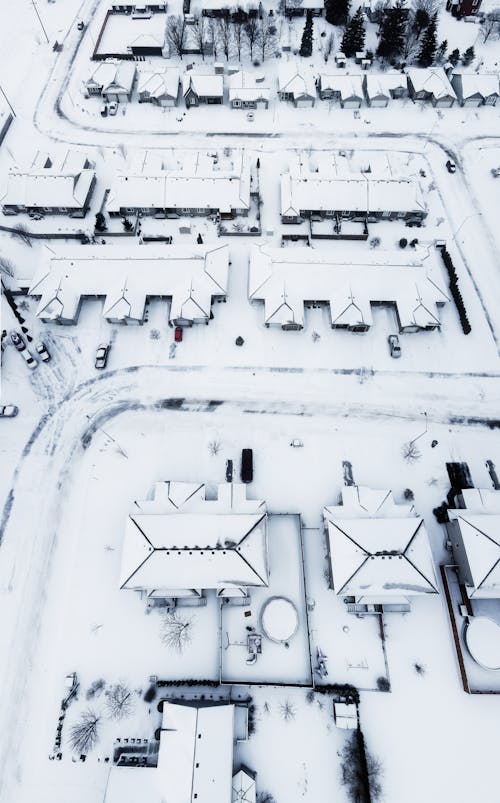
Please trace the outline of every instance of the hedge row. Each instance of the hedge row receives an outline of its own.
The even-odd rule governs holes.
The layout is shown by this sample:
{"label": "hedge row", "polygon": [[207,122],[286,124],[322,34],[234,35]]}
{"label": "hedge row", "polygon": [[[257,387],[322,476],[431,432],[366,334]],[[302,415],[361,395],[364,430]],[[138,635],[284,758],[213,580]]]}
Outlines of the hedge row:
{"label": "hedge row", "polygon": [[329,694],[338,696],[347,703],[352,703],[359,704],[359,692],[357,688],[349,684],[326,684],[324,685],[319,685],[315,687],[315,692],[322,694]]}
{"label": "hedge row", "polygon": [[156,685],[159,687],[196,687],[200,686],[213,687],[218,687],[221,685],[219,681],[213,680],[200,680],[191,679],[187,680],[158,680]]}
{"label": "hedge row", "polygon": [[471,331],[471,326],[467,314],[464,303],[458,284],[458,278],[454,264],[449,253],[445,247],[441,247],[441,255],[449,276],[449,287],[458,312],[460,321],[464,334],[468,335]]}

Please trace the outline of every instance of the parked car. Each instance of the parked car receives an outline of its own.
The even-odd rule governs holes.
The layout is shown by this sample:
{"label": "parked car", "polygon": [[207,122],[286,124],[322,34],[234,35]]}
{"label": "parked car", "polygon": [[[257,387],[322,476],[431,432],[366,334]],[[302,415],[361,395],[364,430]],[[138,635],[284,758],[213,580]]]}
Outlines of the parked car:
{"label": "parked car", "polygon": [[255,117],[254,112],[250,111],[248,111],[246,117],[247,115],[247,119],[249,122],[253,122]]}
{"label": "parked car", "polygon": [[77,29],[78,31],[82,31],[83,30],[85,26],[83,21],[81,20],[80,19],[77,23]]}
{"label": "parked car", "polygon": [[101,116],[106,117],[108,114],[108,108],[105,104],[101,106],[100,111]]}
{"label": "parked car", "polygon": [[23,338],[19,333],[15,331],[10,331],[10,338],[12,343],[16,348],[20,352],[26,350],[26,345]]}
{"label": "parked car", "polygon": [[290,442],[290,446],[295,448],[299,448],[304,446],[303,441],[299,439],[294,439]]}
{"label": "parked car", "polygon": [[456,166],[455,162],[451,160],[447,160],[446,165],[446,167],[449,173],[454,174],[456,171]]}
{"label": "parked car", "polygon": [[253,479],[253,453],[252,449],[247,448],[242,450],[241,461],[241,478],[242,482],[247,483],[251,483]]}
{"label": "parked car", "polygon": [[110,344],[101,344],[97,349],[95,359],[95,369],[103,369],[106,367],[111,346]]}
{"label": "parked car", "polygon": [[176,343],[182,342],[183,338],[183,328],[179,326],[178,325],[175,329],[174,335],[174,339]]}
{"label": "parked car", "polygon": [[389,335],[388,340],[390,351],[391,357],[395,358],[399,358],[401,355],[401,348],[398,335]]}
{"label": "parked car", "polygon": [[118,108],[118,103],[116,102],[112,102],[108,104],[108,111],[109,115],[114,116],[117,114]]}
{"label": "parked car", "polygon": [[226,481],[230,483],[232,482],[233,478],[233,463],[232,459],[228,459],[226,462]]}
{"label": "parked car", "polygon": [[4,406],[0,406],[0,418],[9,418],[17,416],[19,411],[17,405],[6,405]]}
{"label": "parked car", "polygon": [[34,358],[26,348],[20,351],[20,353],[29,368],[32,369],[36,368],[38,364],[37,360]]}
{"label": "parked car", "polygon": [[43,362],[47,362],[50,360],[51,356],[46,347],[42,341],[36,345],[35,349],[40,358]]}

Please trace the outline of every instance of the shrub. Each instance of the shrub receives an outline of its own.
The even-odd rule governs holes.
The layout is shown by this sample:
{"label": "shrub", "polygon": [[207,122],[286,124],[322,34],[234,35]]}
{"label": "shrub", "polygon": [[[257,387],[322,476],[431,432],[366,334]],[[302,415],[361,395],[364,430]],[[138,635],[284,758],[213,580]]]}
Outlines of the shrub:
{"label": "shrub", "polygon": [[381,677],[378,677],[376,683],[377,683],[377,687],[379,691],[388,692],[390,691],[390,684],[389,679],[383,676],[379,676]]}
{"label": "shrub", "polygon": [[400,248],[404,249],[406,248],[408,244],[408,240],[406,238],[402,238],[399,240],[399,244]]}

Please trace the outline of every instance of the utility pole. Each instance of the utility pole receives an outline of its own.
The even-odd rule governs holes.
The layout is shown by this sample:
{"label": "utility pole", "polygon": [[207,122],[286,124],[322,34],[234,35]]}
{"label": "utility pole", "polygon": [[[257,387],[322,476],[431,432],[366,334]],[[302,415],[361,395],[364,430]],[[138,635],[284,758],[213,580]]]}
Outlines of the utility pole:
{"label": "utility pole", "polygon": [[37,8],[35,4],[34,0],[31,0],[33,7],[41,27],[45,36],[47,43],[49,43],[49,39],[46,30],[44,26]]}
{"label": "utility pole", "polygon": [[8,105],[11,111],[13,116],[16,117],[16,114],[13,107],[10,102],[2,87],[0,85],[0,91]]}

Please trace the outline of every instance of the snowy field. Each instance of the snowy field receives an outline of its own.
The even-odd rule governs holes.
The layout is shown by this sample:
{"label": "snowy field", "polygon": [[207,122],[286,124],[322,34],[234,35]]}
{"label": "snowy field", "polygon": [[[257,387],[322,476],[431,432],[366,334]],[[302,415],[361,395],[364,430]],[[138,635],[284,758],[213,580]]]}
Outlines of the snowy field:
{"label": "snowy field", "polygon": [[[328,682],[352,683],[361,689],[360,720],[369,749],[382,762],[383,803],[497,801],[498,697],[463,692],[444,593],[415,601],[409,614],[357,619],[329,587],[322,508],[336,503],[344,481],[343,461],[351,462],[356,484],[392,489],[397,503],[410,488],[427,527],[436,564],[450,562],[445,532],[432,513],[449,491],[446,461],[467,461],[476,487],[492,487],[486,460],[500,467],[500,441],[498,432],[500,299],[498,210],[500,181],[490,171],[500,166],[500,108],[439,110],[409,101],[395,101],[386,109],[347,110],[321,100],[305,112],[273,98],[269,109],[256,111],[254,122],[230,107],[162,110],[128,103],[116,117],[100,118],[98,101],[84,99],[82,90],[106,4],[100,0],[36,2],[49,43],[30,0],[18,0],[14,14],[0,11],[0,83],[18,115],[0,149],[1,180],[12,164],[29,167],[37,150],[62,158],[69,149],[83,151],[96,166],[98,179],[90,211],[84,221],[49,215],[40,221],[0,215],[1,227],[23,222],[35,233],[93,233],[94,221],[114,174],[149,149],[187,167],[203,152],[245,149],[252,161],[260,160],[262,237],[226,237],[232,259],[227,303],[214,305],[211,323],[184,331],[183,343],[174,344],[166,301],[150,301],[143,327],[112,326],[102,319],[102,301],[85,301],[77,326],[65,328],[37,322],[35,299],[17,298],[35,343],[42,337],[53,358],[30,373],[12,345],[2,352],[2,402],[20,406],[18,418],[0,421],[0,680],[1,686],[0,803],[102,803],[116,739],[153,739],[160,712],[142,699],[150,678],[218,680],[222,668],[242,682],[236,694],[253,696],[256,733],[235,747],[235,760],[257,770],[258,791],[269,791],[279,803],[349,799],[341,781],[341,753],[346,736],[333,723],[331,697],[273,683],[308,683],[318,647],[327,655]],[[379,251],[394,251],[401,237],[418,237],[424,246],[444,238],[455,262],[472,332],[464,336],[452,301],[441,310],[441,331],[401,335],[402,358],[391,360],[386,338],[397,326],[392,310],[375,308],[373,328],[363,336],[329,329],[326,309],[307,309],[302,333],[265,329],[263,306],[247,302],[249,245],[266,241],[277,247],[289,229],[279,219],[279,172],[298,160],[323,168],[334,156],[351,173],[367,165],[420,178],[430,210],[421,229],[407,229],[400,221],[372,224],[368,236],[380,238]],[[145,499],[156,480],[224,482],[226,459],[233,459],[237,477],[241,448],[254,449],[254,477],[248,496],[265,500],[272,514],[270,528],[271,587],[253,596],[250,619],[257,628],[267,596],[282,595],[295,602],[300,624],[288,647],[266,640],[254,666],[245,664],[243,644],[224,645],[246,640],[244,609],[221,607],[209,593],[206,606],[183,610],[192,620],[192,638],[180,655],[161,642],[162,615],[134,593],[118,589],[125,520],[136,499]],[[132,712],[124,723],[104,719],[98,746],[84,763],[72,754],[66,737],[83,710],[106,711],[105,690],[86,698],[93,684],[102,679],[108,687],[121,682],[132,690]],[[47,248],[57,251],[56,239],[26,241],[1,230],[0,254],[14,269],[2,282],[16,291],[33,277]],[[476,25],[459,22],[441,9],[438,36],[462,51],[474,43],[478,56],[473,68],[499,69],[498,40],[481,45]],[[167,220],[143,219],[142,234],[172,236],[175,245],[217,241],[215,224],[202,218]],[[82,686],[64,721],[61,761],[51,760],[66,674],[77,671]],[[323,19],[314,19],[314,56],[304,62],[317,71],[325,65],[321,32],[333,30]],[[297,49],[304,24],[280,22],[282,40]],[[93,365],[98,344],[111,343],[108,369],[98,374]],[[402,459],[402,446],[415,438],[421,456],[411,464]],[[472,680],[483,690],[489,681],[467,657]],[[2,329],[18,326],[2,295]],[[301,516],[305,578],[303,583],[297,525]],[[273,87],[279,59],[264,62]],[[367,46],[376,47],[375,25],[368,25]],[[458,163],[453,176],[444,165],[449,157]],[[378,690],[380,678],[390,681],[390,693]],[[210,454],[212,441],[221,441],[220,453]],[[334,249],[337,244],[317,241],[314,247]],[[303,440],[303,448],[290,448],[292,439]]]}

